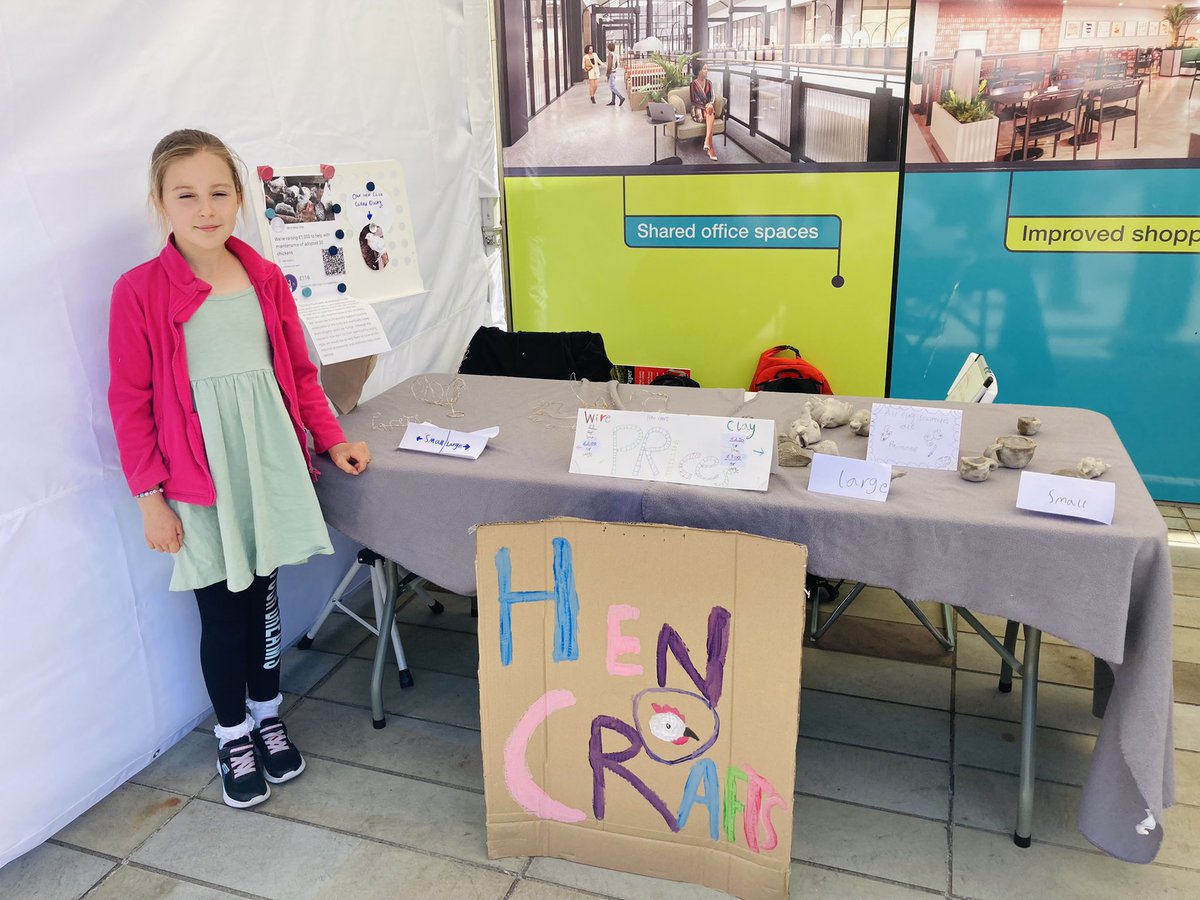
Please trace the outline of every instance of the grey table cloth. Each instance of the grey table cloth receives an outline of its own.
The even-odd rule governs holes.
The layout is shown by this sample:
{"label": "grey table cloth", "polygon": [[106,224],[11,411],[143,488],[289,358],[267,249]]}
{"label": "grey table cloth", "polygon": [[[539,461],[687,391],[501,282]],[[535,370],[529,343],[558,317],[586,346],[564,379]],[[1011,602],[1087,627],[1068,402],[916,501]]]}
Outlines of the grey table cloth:
{"label": "grey table cloth", "polygon": [[[966,483],[954,472],[913,469],[895,483],[884,504],[808,492],[808,468],[780,468],[764,493],[568,474],[576,410],[581,406],[774,419],[780,432],[802,409],[807,396],[761,393],[748,400],[742,390],[702,390],[468,376],[455,407],[461,417],[422,399],[430,387],[450,384],[452,374],[411,378],[340,419],[349,440],[367,440],[374,463],[362,476],[351,477],[327,465],[317,488],[329,525],[407,568],[457,593],[475,592],[473,525],[566,516],[607,521],[648,522],[734,530],[806,543],[811,572],[893,588],[909,597],[946,602],[1033,625],[1096,655],[1101,708],[1108,699],[1081,805],[1079,828],[1099,848],[1126,861],[1149,862],[1162,844],[1162,809],[1174,802],[1171,635],[1172,589],[1166,526],[1108,418],[1088,410],[1047,407],[957,404],[847,397],[858,409],[879,401],[962,407],[961,453],[977,454],[1000,435],[1014,433],[1017,415],[1034,414],[1044,422],[1030,471],[1047,472],[1074,466],[1082,456],[1100,456],[1112,465],[1103,478],[1116,484],[1116,516],[1110,526],[1015,509],[1019,471],[999,468],[986,483]],[[498,425],[501,430],[477,461],[395,450],[407,419],[467,431]],[[867,441],[845,427],[825,430],[844,456],[865,458]],[[1143,835],[1136,827],[1150,811],[1159,824]]]}

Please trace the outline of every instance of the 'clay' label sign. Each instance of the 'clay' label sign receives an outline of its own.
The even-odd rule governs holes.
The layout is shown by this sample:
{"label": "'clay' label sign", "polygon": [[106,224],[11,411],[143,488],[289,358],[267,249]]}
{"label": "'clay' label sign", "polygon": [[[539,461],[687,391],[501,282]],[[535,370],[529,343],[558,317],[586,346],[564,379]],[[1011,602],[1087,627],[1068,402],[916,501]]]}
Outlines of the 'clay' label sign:
{"label": "'clay' label sign", "polygon": [[545,522],[483,526],[477,532],[481,704],[489,857],[547,855],[674,880],[697,882],[747,898],[787,897],[802,642],[805,547],[743,534],[668,527],[556,520]]}

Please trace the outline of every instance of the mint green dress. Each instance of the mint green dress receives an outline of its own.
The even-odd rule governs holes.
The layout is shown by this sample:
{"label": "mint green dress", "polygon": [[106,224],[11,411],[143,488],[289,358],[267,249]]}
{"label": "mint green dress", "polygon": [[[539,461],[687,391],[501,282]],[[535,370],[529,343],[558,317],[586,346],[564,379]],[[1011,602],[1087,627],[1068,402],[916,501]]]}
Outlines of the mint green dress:
{"label": "mint green dress", "polygon": [[303,454],[274,375],[271,348],[256,293],[252,287],[236,294],[208,297],[183,326],[194,405],[200,419],[208,462],[216,491],[215,506],[170,501],[181,520],[184,539],[176,555],[170,590],[189,590],[226,580],[231,591],[245,590],[255,575],[268,575],[282,565],[300,563],[317,554],[332,554],[333,550]]}

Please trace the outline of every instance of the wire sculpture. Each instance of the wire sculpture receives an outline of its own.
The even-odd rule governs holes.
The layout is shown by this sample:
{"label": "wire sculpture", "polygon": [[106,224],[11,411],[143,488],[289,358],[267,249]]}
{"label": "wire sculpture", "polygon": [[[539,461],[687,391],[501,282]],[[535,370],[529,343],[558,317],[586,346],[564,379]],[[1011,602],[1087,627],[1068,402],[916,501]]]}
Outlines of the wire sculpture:
{"label": "wire sculpture", "polygon": [[465,413],[457,409],[456,406],[467,386],[461,377],[456,377],[447,383],[441,383],[436,381],[429,376],[422,376],[413,382],[411,389],[414,397],[424,403],[448,408],[447,416],[451,418],[463,417]]}
{"label": "wire sculpture", "polygon": [[370,423],[371,430],[378,431],[386,431],[402,429],[406,428],[411,423],[417,421],[420,417],[411,415],[407,415],[399,417],[383,422],[381,413],[374,413]]}
{"label": "wire sculpture", "polygon": [[[528,417],[531,422],[542,425],[549,429],[556,428],[573,429],[576,424],[579,409],[591,409],[606,410],[625,407],[618,398],[616,406],[602,393],[590,401],[585,395],[588,381],[571,378],[569,382],[577,403],[574,407],[567,401],[551,399],[537,401]],[[669,398],[667,394],[656,391],[645,391],[640,396],[642,411],[659,413],[666,412],[669,406]],[[630,400],[637,400],[636,396]]]}

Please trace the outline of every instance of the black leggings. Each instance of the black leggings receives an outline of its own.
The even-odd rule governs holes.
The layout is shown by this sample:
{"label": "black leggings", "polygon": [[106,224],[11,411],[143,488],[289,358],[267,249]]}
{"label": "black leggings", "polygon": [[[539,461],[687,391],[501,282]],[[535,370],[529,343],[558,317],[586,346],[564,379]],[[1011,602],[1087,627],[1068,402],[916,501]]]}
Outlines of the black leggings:
{"label": "black leggings", "polygon": [[272,700],[278,695],[280,682],[279,666],[282,636],[276,586],[276,572],[268,576],[256,576],[249,587],[239,592],[232,592],[225,581],[194,590],[201,619],[200,659],[204,679],[219,725],[229,728],[242,724],[246,718],[246,697],[258,701]]}

